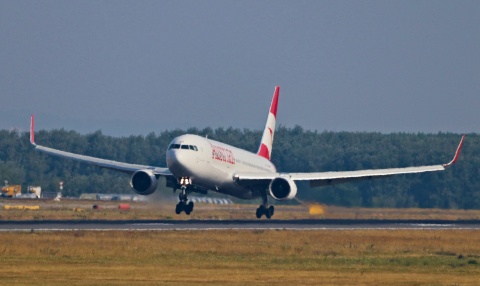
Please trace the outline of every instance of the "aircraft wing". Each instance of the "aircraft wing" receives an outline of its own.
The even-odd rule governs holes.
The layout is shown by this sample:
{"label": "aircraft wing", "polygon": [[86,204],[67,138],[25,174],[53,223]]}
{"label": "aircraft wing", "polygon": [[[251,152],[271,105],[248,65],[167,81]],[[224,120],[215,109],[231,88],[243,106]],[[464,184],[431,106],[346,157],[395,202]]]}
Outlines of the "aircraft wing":
{"label": "aircraft wing", "polygon": [[34,119],[33,114],[31,118],[30,136],[30,140],[31,144],[35,147],[35,150],[55,156],[67,158],[91,164],[99,167],[113,170],[125,173],[133,174],[135,172],[139,170],[143,170],[147,169],[151,170],[155,175],[166,176],[172,176],[172,175],[168,168],[164,168],[160,167],[127,163],[104,159],[83,155],[68,152],[38,145],[35,143],[34,136]]}
{"label": "aircraft wing", "polygon": [[35,150],[55,156],[67,158],[87,163],[103,168],[109,169],[126,173],[133,173],[136,171],[141,170],[148,169],[152,170],[154,174],[159,175],[167,176],[172,175],[168,168],[164,168],[152,166],[127,163],[104,159],[83,155],[68,152],[46,147],[39,145],[34,144]]}
{"label": "aircraft wing", "polygon": [[268,181],[280,177],[289,178],[294,181],[309,181],[311,187],[323,186],[356,181],[361,180],[366,180],[402,174],[422,173],[427,172],[442,171],[456,162],[461,150],[465,136],[463,135],[458,146],[453,159],[449,163],[437,165],[423,166],[400,168],[380,169],[349,171],[318,172],[308,173],[238,173],[234,175],[234,179],[240,182],[251,181]]}

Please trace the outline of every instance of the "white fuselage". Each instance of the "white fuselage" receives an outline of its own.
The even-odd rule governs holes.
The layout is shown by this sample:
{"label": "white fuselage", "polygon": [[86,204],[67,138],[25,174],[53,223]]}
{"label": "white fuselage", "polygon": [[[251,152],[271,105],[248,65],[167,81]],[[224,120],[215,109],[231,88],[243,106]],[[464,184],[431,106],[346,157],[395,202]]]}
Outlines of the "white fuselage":
{"label": "white fuselage", "polygon": [[257,197],[251,188],[238,184],[234,179],[234,175],[239,172],[269,173],[276,172],[275,166],[267,159],[250,152],[223,143],[198,136],[188,134],[177,137],[172,140],[166,153],[166,162],[169,169],[173,175],[177,178],[187,177],[191,179],[192,184],[197,185],[215,191],[244,199],[251,199]]}

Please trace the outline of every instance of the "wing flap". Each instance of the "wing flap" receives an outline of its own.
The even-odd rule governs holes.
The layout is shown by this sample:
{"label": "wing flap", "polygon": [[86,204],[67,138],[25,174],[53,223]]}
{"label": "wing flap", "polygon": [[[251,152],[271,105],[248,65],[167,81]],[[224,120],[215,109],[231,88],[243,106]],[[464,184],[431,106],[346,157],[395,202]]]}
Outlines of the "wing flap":
{"label": "wing flap", "polygon": [[310,173],[295,173],[289,174],[294,181],[310,181],[310,186],[314,187],[337,184],[351,182],[361,180],[366,180],[404,174],[411,174],[428,172],[441,171],[445,170],[444,165],[434,165],[430,166],[411,167],[403,168],[394,168],[388,169],[366,170],[350,171],[336,172]]}
{"label": "wing flap", "polygon": [[358,178],[381,177],[394,175],[401,174],[407,174],[428,172],[437,171],[441,171],[446,168],[441,165],[434,165],[430,166],[411,167],[403,168],[380,169],[372,170],[345,171],[337,172],[329,172],[307,173],[290,173],[291,178],[295,180],[332,180],[337,179]]}
{"label": "wing flap", "polygon": [[246,172],[242,173],[238,173],[234,174],[233,178],[235,181],[252,180],[271,180],[281,175],[279,174],[281,173],[259,173],[249,172]]}
{"label": "wing flap", "polygon": [[402,174],[408,174],[429,172],[446,170],[443,165],[433,165],[431,166],[425,166],[401,168],[382,169],[370,170],[347,171],[331,172],[298,173],[238,173],[234,175],[234,179],[238,181],[252,180],[256,181],[265,180],[272,180],[280,176],[285,176],[290,178],[295,181],[310,181],[312,186],[318,186],[355,181],[360,180],[364,180]]}

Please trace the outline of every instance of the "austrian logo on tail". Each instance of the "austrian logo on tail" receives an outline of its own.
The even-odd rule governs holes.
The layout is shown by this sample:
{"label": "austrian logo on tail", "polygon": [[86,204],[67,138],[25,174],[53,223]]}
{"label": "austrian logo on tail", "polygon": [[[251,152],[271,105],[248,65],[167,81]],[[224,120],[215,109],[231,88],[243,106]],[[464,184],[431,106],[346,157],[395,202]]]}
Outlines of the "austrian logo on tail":
{"label": "austrian logo on tail", "polygon": [[273,143],[274,136],[274,132],[276,127],[276,121],[278,102],[280,87],[276,86],[272,100],[269,113],[259,149],[257,153],[260,156],[270,160]]}

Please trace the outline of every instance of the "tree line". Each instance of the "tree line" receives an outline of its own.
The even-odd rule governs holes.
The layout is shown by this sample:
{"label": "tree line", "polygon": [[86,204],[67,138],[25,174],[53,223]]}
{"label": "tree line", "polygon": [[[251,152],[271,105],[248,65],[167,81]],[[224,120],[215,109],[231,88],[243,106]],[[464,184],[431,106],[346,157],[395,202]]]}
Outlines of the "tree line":
{"label": "tree line", "polygon": [[[452,159],[461,135],[450,133],[427,134],[398,133],[384,134],[372,132],[322,132],[306,130],[299,126],[291,128],[280,126],[276,131],[272,154],[272,161],[280,172],[313,172],[405,167],[446,163]],[[305,183],[299,184],[299,199],[334,205],[371,207],[474,208],[480,209],[480,135],[468,133],[458,163],[443,172],[405,175],[318,188],[311,188]],[[8,180],[10,184],[36,185],[47,191],[59,191],[59,180],[64,182],[64,196],[78,196],[82,193],[132,193],[129,184],[129,176],[71,160],[53,157],[34,151],[29,142],[29,134],[15,131],[0,130],[0,180]],[[160,166],[165,166],[165,153],[169,143],[174,137],[187,133],[204,136],[251,151],[256,153],[262,132],[245,129],[219,128],[214,130],[210,128],[200,129],[193,128],[186,130],[167,130],[158,134],[152,133],[145,136],[114,137],[105,135],[99,130],[88,135],[62,129],[36,132],[36,141],[42,145],[76,153],[124,162]],[[156,191],[165,192],[166,188],[162,186]]]}

